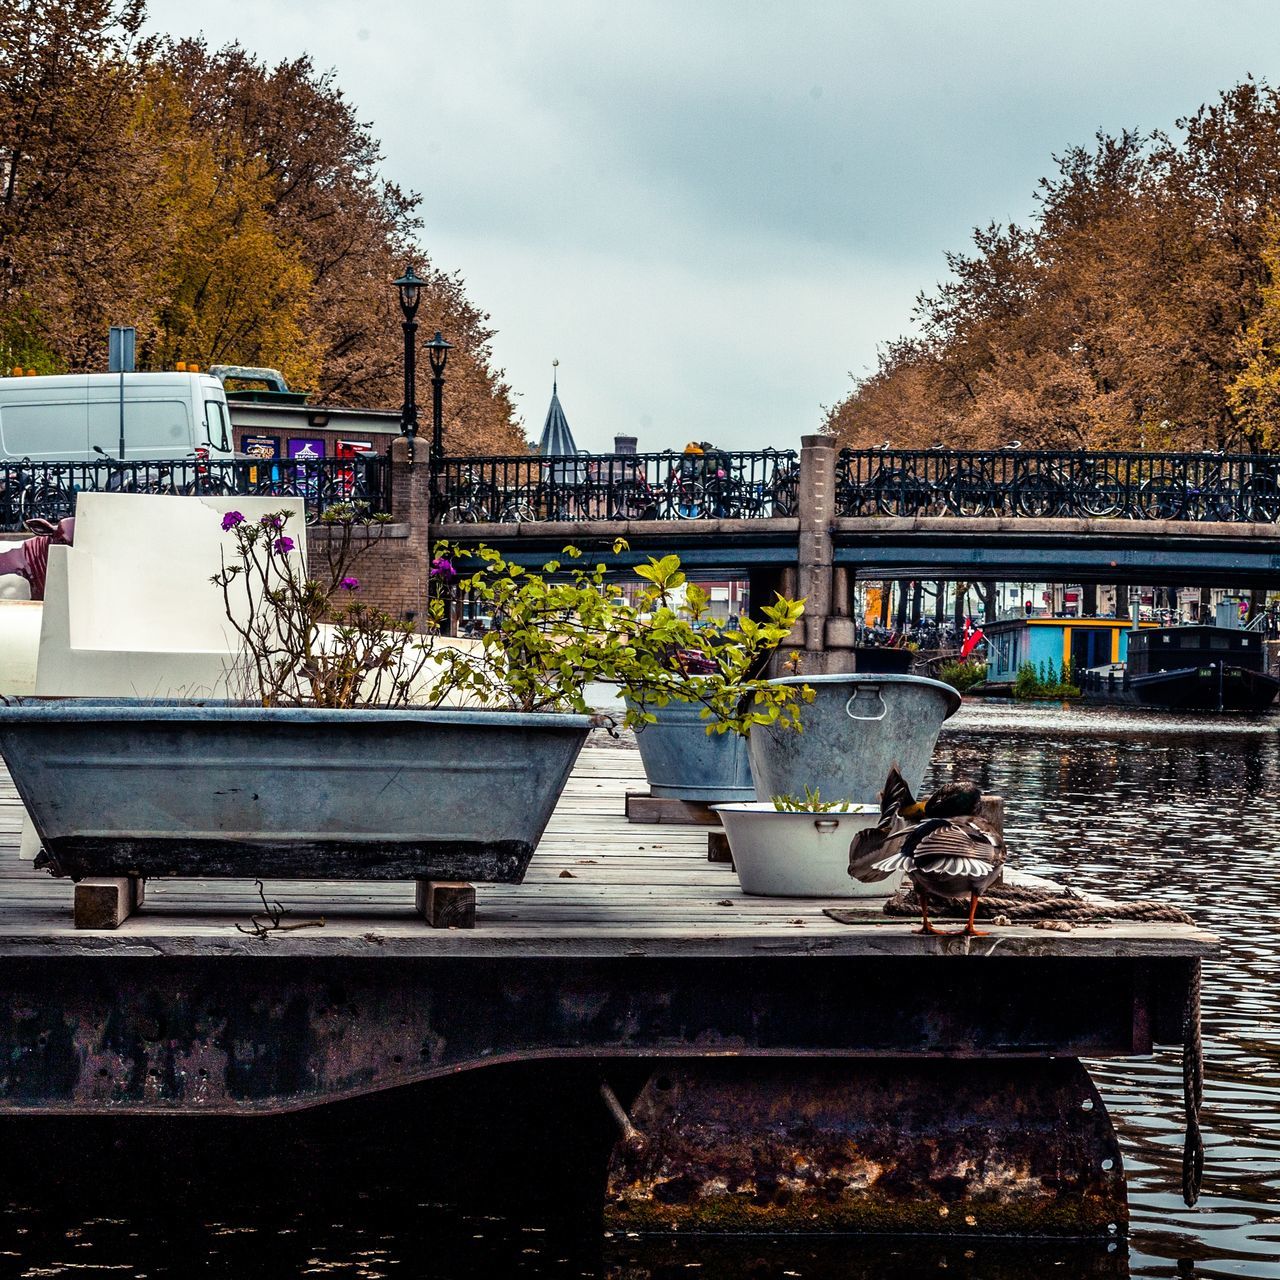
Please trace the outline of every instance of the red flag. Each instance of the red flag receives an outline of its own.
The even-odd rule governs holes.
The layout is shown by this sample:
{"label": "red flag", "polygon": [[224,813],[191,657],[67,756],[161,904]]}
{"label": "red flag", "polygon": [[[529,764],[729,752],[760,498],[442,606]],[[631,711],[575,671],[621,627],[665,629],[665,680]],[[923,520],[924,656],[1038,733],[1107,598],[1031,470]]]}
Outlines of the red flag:
{"label": "red flag", "polygon": [[965,660],[985,637],[982,629],[974,626],[970,618],[966,618],[964,626],[964,637],[960,652],[960,658]]}

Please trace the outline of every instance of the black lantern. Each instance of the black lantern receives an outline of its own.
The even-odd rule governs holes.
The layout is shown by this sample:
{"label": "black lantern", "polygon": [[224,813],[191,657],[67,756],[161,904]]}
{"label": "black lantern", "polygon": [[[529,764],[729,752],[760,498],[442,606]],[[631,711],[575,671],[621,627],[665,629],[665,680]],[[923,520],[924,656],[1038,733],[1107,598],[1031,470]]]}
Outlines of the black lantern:
{"label": "black lantern", "polygon": [[416,315],[425,281],[417,275],[412,265],[408,265],[404,274],[392,282],[398,291],[399,302],[403,318],[404,344],[404,395],[401,417],[401,432],[408,440],[408,459],[412,466],[418,426],[416,402]]}
{"label": "black lantern", "polygon": [[449,352],[454,348],[437,330],[432,340],[423,345],[428,354],[433,377],[433,404],[432,467],[438,471],[443,464],[443,397],[444,375]]}

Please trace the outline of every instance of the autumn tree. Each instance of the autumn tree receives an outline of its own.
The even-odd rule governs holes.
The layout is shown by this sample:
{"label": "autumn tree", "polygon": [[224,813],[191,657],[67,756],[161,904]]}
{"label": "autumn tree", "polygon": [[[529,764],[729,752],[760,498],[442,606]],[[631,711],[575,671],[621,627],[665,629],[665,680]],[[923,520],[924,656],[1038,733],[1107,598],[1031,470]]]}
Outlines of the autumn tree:
{"label": "autumn tree", "polygon": [[428,335],[438,327],[453,343],[446,397],[446,446],[455,451],[522,451],[526,446],[502,372],[494,367],[490,319],[468,299],[462,277],[434,268],[418,245],[420,199],[382,178],[380,146],[334,81],[304,57],[267,67],[238,45],[212,51],[202,40],[142,40],[143,0],[71,0],[57,7],[34,0],[0,0],[0,359],[53,371],[102,368],[106,329],[113,322],[137,326],[141,361],[163,368],[175,360],[276,366],[321,403],[397,407],[400,398],[401,330],[391,281],[411,259],[428,282],[418,319]]}
{"label": "autumn tree", "polygon": [[949,278],[916,302],[917,337],[885,347],[876,370],[828,413],[826,427],[844,442],[992,446],[1011,441],[1061,447],[1258,448],[1274,439],[1276,403],[1266,391],[1277,336],[1272,221],[1280,207],[1280,96],[1267,85],[1247,80],[1177,124],[1178,137],[1127,131],[1057,156],[1055,173],[1040,183],[1037,215],[1029,226],[990,226],[975,233],[972,251],[948,256]]}

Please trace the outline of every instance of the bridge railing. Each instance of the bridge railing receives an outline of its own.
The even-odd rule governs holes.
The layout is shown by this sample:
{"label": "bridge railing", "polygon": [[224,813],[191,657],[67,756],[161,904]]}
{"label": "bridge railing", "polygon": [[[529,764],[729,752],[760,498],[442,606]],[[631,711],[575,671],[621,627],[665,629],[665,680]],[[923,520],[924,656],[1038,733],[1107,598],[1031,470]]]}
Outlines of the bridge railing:
{"label": "bridge railing", "polygon": [[69,462],[0,461],[0,531],[22,531],[26,521],[36,518],[55,520],[74,514],[76,494],[84,490],[179,495],[240,495],[266,497],[302,497],[308,523],[314,522],[325,508],[347,500],[365,505],[373,514],[390,511],[390,461],[379,455],[359,458],[214,460],[190,456],[173,460]]}
{"label": "bridge railing", "polygon": [[564,521],[756,518],[796,514],[800,463],[796,451],[755,451],[711,451],[698,455],[670,452],[639,454],[586,454],[554,456],[458,457],[444,460],[436,504],[439,517],[446,523],[520,523],[526,521]]}
{"label": "bridge railing", "polygon": [[868,449],[842,451],[837,458],[836,503],[838,516],[962,516],[1078,517],[1240,522],[1274,522],[1280,519],[1280,455],[1188,453],[1102,452],[1009,449],[990,451]]}

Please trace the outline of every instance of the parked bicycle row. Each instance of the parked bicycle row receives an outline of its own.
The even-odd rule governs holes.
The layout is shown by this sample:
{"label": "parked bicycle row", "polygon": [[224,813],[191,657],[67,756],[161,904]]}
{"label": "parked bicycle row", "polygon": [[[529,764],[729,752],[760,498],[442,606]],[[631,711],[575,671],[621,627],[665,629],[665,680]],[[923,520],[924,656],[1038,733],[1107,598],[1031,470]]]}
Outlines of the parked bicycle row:
{"label": "parked bicycle row", "polygon": [[838,515],[959,516],[1080,517],[1274,523],[1280,516],[1280,457],[1268,455],[1114,453],[1024,450],[1012,447],[988,452],[941,450],[904,451],[884,449],[841,452],[837,467],[836,503]]}
{"label": "parked bicycle row", "polygon": [[375,513],[388,510],[386,464],[383,458],[221,462],[197,456],[168,461],[121,461],[107,457],[95,463],[0,463],[0,531],[20,531],[31,518],[55,520],[74,514],[76,493],[83,490],[178,495],[299,497],[304,500],[308,524],[316,521],[326,508],[341,502],[359,502]]}
{"label": "parked bicycle row", "polygon": [[787,451],[728,452],[708,445],[689,446],[684,452],[628,455],[574,455],[558,457],[453,458],[445,461],[438,504],[443,520],[450,523],[517,523],[534,520],[561,521],[755,518],[794,515],[798,507],[799,467],[796,453]]}

